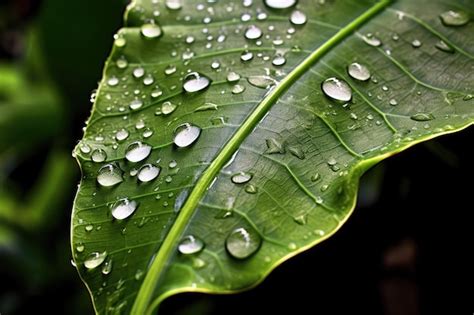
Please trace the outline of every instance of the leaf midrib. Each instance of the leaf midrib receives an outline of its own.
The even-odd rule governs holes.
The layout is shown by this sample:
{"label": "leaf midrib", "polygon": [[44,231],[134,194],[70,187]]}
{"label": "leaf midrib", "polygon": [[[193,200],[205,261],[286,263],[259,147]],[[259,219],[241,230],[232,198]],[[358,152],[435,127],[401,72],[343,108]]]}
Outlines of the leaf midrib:
{"label": "leaf midrib", "polygon": [[284,92],[299,78],[323,56],[339,43],[350,35],[358,28],[380,12],[390,4],[393,0],[381,0],[338,32],[309,56],[301,63],[269,93],[249,116],[223,148],[205,171],[196,184],[180,212],[168,234],[164,240],[140,288],[131,311],[131,315],[147,314],[151,313],[152,309],[148,309],[157,283],[161,276],[168,259],[175,250],[176,244],[194,213],[200,200],[204,195],[214,178],[226,163],[238,149],[242,143]]}

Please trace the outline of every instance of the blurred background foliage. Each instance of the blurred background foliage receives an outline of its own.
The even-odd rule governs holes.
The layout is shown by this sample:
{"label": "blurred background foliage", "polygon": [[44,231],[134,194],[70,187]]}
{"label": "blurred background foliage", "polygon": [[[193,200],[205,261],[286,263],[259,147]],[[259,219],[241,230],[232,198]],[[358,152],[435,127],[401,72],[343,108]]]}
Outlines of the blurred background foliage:
{"label": "blurred background foliage", "polygon": [[[69,226],[71,207],[80,174],[71,153],[76,141],[82,137],[82,128],[92,106],[88,101],[98,81],[115,33],[122,23],[125,0],[87,0],[75,1],[53,0],[2,0],[0,4],[0,314],[56,313],[61,314],[92,314],[93,310],[86,290],[70,263]],[[358,209],[343,229],[332,238],[314,249],[291,260],[279,268],[258,288],[239,295],[227,296],[212,296],[189,294],[174,297],[165,302],[162,308],[163,314],[241,314],[245,313],[280,314],[287,307],[295,314],[339,313],[398,314],[472,313],[474,309],[472,277],[472,240],[473,208],[471,200],[474,155],[470,149],[473,131],[469,130],[420,145],[385,162],[369,172],[361,183]]]}

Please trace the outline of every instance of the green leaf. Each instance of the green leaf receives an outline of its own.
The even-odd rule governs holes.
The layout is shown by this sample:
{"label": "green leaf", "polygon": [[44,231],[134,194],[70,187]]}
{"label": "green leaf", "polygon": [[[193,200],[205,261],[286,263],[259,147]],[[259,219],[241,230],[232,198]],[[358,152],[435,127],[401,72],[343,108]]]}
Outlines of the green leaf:
{"label": "green leaf", "polygon": [[[331,236],[347,220],[355,205],[359,177],[369,168],[380,161],[417,143],[465,128],[473,123],[474,87],[474,24],[466,18],[474,12],[473,1],[410,0],[392,1],[321,1],[301,0],[289,9],[273,9],[259,0],[202,4],[196,0],[162,1],[136,0],[128,8],[125,27],[118,33],[83,139],[75,151],[83,172],[72,218],[72,250],[79,272],[91,292],[97,313],[151,313],[167,296],[186,291],[224,293],[235,292],[255,286],[282,262]],[[326,92],[342,102],[330,98],[322,91],[323,81]]]}

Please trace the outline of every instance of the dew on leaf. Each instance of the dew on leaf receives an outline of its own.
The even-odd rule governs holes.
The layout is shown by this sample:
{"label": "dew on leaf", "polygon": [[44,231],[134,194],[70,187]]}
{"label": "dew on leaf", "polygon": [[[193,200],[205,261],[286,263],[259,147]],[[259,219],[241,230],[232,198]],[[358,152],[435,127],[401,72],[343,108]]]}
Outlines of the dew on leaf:
{"label": "dew on leaf", "polygon": [[288,151],[294,156],[301,160],[305,159],[305,154],[301,148],[302,147],[296,146],[288,146]]}
{"label": "dew on leaf", "polygon": [[258,191],[258,189],[255,185],[249,184],[245,186],[245,192],[246,192],[250,194],[256,194]]}
{"label": "dew on leaf", "polygon": [[233,94],[240,94],[245,91],[245,86],[238,84],[237,84],[233,86],[232,91]]}
{"label": "dew on leaf", "polygon": [[150,155],[152,148],[151,146],[145,143],[139,142],[141,141],[137,141],[132,143],[127,147],[126,151],[125,156],[127,160],[134,163],[142,161],[148,157]]}
{"label": "dew on leaf", "polygon": [[153,180],[159,176],[161,169],[151,164],[144,164],[139,170],[137,176],[138,180],[142,182],[148,182]]}
{"label": "dew on leaf", "polygon": [[456,51],[453,48],[444,41],[443,40],[439,40],[435,45],[436,48],[444,52],[450,53],[454,53]]}
{"label": "dew on leaf", "polygon": [[177,127],[175,131],[174,140],[174,144],[178,147],[182,148],[187,147],[194,143],[199,137],[201,133],[201,128],[195,125],[189,123],[185,123]]}
{"label": "dew on leaf", "polygon": [[241,76],[235,72],[229,72],[227,75],[227,81],[230,82],[236,82],[240,80]]}
{"label": "dew on leaf", "polygon": [[192,235],[188,235],[183,238],[178,246],[178,250],[181,254],[185,255],[189,255],[199,253],[204,247],[204,242],[198,238]]}
{"label": "dew on leaf", "polygon": [[105,260],[105,264],[104,262],[103,265],[101,269],[102,273],[102,274],[106,275],[110,274],[110,273],[112,270],[112,260],[110,259],[106,261]]}
{"label": "dew on leaf", "polygon": [[273,9],[286,9],[291,7],[295,5],[297,1],[298,0],[264,0],[264,3],[269,7]]}
{"label": "dew on leaf", "polygon": [[101,253],[97,252],[93,252],[89,255],[88,256],[84,262],[84,264],[85,268],[90,269],[88,270],[94,269],[101,265],[105,260],[107,256],[107,252],[105,251]]}
{"label": "dew on leaf", "polygon": [[244,228],[237,228],[230,233],[226,239],[225,245],[228,252],[231,256],[237,259],[245,259],[256,253],[260,246],[262,241],[260,235],[253,230],[249,230]]}
{"label": "dew on leaf", "polygon": [[161,113],[165,115],[168,115],[172,113],[176,110],[177,106],[176,104],[169,102],[171,101],[167,101],[163,103],[161,107]]}
{"label": "dew on leaf", "polygon": [[302,11],[296,10],[292,12],[290,16],[290,22],[295,25],[302,25],[306,23],[307,22],[307,18],[305,14]]}
{"label": "dew on leaf", "polygon": [[461,11],[450,10],[440,14],[440,18],[442,22],[445,26],[463,26],[467,24],[469,22],[470,18],[469,14],[465,12]]}
{"label": "dew on leaf", "polygon": [[281,66],[285,64],[286,63],[286,59],[283,55],[279,54],[277,54],[273,57],[272,64],[275,66]]}
{"label": "dew on leaf", "polygon": [[102,149],[97,149],[92,152],[91,157],[92,161],[96,163],[100,163],[104,162],[107,158],[107,156],[106,152]]}
{"label": "dew on leaf", "polygon": [[135,212],[139,205],[139,203],[133,200],[131,200],[127,198],[122,199],[115,202],[111,209],[112,216],[116,219],[119,220],[123,220],[129,217]]}
{"label": "dew on leaf", "polygon": [[243,184],[249,182],[252,178],[252,174],[243,172],[239,172],[241,173],[234,174],[231,178],[231,181],[236,184]]}
{"label": "dew on leaf", "polygon": [[209,78],[197,72],[194,72],[187,74],[183,81],[183,88],[186,92],[191,93],[201,91],[205,89],[210,85],[211,81]]}
{"label": "dew on leaf", "polygon": [[147,39],[154,39],[160,37],[162,34],[162,30],[160,26],[154,23],[146,23],[141,26],[140,31],[142,36]]}
{"label": "dew on leaf", "polygon": [[417,39],[413,40],[411,44],[412,44],[412,47],[417,48],[421,47],[422,45],[421,41]]}
{"label": "dew on leaf", "polygon": [[249,61],[253,59],[253,53],[249,51],[244,51],[241,55],[241,60],[245,62]]}
{"label": "dew on leaf", "polygon": [[123,180],[123,172],[116,164],[112,163],[108,164],[101,167],[98,172],[97,181],[101,186],[106,187],[110,187],[118,184],[122,182]]}
{"label": "dew on leaf", "polygon": [[267,89],[271,87],[276,84],[276,81],[272,78],[268,76],[251,76],[247,78],[247,81],[252,85],[259,88]]}
{"label": "dew on leaf", "polygon": [[261,37],[263,33],[259,27],[254,25],[251,25],[246,29],[245,34],[245,38],[250,39],[257,39]]}
{"label": "dew on leaf", "polygon": [[326,96],[334,100],[342,102],[349,102],[352,98],[352,89],[344,80],[332,77],[325,80],[322,85],[322,90]]}
{"label": "dew on leaf", "polygon": [[284,154],[285,152],[284,144],[280,141],[274,138],[268,138],[270,139],[266,139],[267,151],[266,149],[265,153],[270,154]]}
{"label": "dew on leaf", "polygon": [[140,67],[136,68],[135,68],[132,73],[133,76],[138,79],[139,78],[144,77],[142,76],[146,73],[145,72],[144,68]]}
{"label": "dew on leaf", "polygon": [[382,45],[382,43],[380,39],[374,36],[370,36],[366,35],[367,36],[363,36],[362,38],[366,44],[370,45],[368,46],[378,47]]}
{"label": "dew on leaf", "polygon": [[107,80],[107,84],[112,87],[117,86],[119,83],[119,79],[117,77],[113,76],[111,77]]}
{"label": "dew on leaf", "polygon": [[432,114],[428,113],[419,113],[412,115],[410,118],[415,121],[419,121],[420,122],[433,120],[435,118]]}
{"label": "dew on leaf", "polygon": [[366,81],[370,79],[371,75],[371,74],[367,66],[364,65],[359,63],[353,63],[348,66],[347,70],[349,75],[354,79],[361,81]]}
{"label": "dew on leaf", "polygon": [[137,99],[133,100],[129,105],[129,108],[132,110],[136,110],[141,108],[143,105],[143,101],[139,99]]}

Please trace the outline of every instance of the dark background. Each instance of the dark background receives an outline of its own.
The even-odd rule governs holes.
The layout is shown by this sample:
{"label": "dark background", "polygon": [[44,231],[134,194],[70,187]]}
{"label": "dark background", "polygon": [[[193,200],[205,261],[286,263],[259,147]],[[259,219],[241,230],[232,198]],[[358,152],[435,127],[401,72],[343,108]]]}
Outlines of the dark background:
{"label": "dark background", "polygon": [[[88,101],[101,75],[103,64],[112,45],[112,36],[121,24],[125,2],[121,0],[86,0],[76,1],[54,0],[1,0],[0,5],[0,315],[37,313],[92,314],[92,307],[85,288],[70,263],[69,226],[71,207],[79,174],[70,152],[82,134],[82,128],[92,106]],[[362,181],[358,206],[353,216],[335,236],[307,252],[295,257],[278,268],[257,288],[239,295],[217,296],[186,294],[175,296],[163,303],[162,314],[389,314],[470,314],[474,313],[473,250],[473,177],[472,128],[415,147],[384,162],[365,175]]]}

